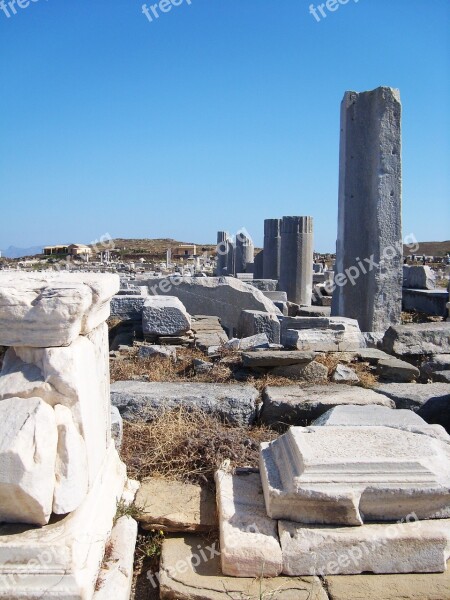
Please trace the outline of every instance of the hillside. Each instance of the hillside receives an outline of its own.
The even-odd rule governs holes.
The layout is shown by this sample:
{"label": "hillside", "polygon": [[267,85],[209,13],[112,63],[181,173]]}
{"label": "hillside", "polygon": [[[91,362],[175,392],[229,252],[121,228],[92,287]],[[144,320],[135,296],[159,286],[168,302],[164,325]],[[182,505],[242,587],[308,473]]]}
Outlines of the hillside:
{"label": "hillside", "polygon": [[[419,249],[413,253],[420,256],[420,255],[442,257],[446,256],[446,254],[450,253],[450,241],[444,241],[442,242],[419,242]],[[406,246],[404,246],[404,255],[408,256],[412,253],[410,249]]]}
{"label": "hillside", "polygon": [[[170,238],[160,239],[134,239],[114,238],[114,246],[116,250],[120,250],[122,258],[141,258],[139,257],[154,259],[161,258],[165,258],[168,247],[172,249],[182,244],[195,244],[195,242],[181,242]],[[198,254],[215,251],[216,246],[209,244],[196,244]]]}

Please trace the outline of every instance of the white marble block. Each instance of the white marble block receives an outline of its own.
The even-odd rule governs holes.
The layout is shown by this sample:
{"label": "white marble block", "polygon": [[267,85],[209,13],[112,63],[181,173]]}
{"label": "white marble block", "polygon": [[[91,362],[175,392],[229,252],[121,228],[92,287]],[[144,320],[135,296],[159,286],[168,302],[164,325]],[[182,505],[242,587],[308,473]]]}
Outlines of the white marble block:
{"label": "white marble block", "polygon": [[56,478],[53,505],[53,513],[58,514],[67,514],[78,508],[88,492],[88,471],[86,445],[82,437],[75,426],[70,409],[61,405],[56,405],[54,409],[58,431],[58,441],[55,474]]}
{"label": "white marble block", "polygon": [[55,464],[57,449],[57,428],[53,409],[39,398],[11,398],[0,402],[0,522],[14,522],[41,525],[48,523],[51,514],[55,483]]}
{"label": "white marble block", "polygon": [[443,441],[427,436],[385,427],[319,427],[293,427],[284,435],[269,444],[262,444],[260,465],[267,512],[270,517],[305,523],[359,525],[364,522],[397,520],[413,512],[421,519],[450,517],[450,446]]}
{"label": "white marble block", "polygon": [[243,577],[276,577],[282,572],[282,556],[278,536],[276,521],[268,518],[265,509],[260,477],[258,473],[231,474],[219,469],[215,476],[220,533],[221,565],[223,574],[228,576]]}
{"label": "white marble block", "polygon": [[0,345],[9,346],[23,346],[44,347],[67,346],[79,336],[87,334],[109,317],[109,301],[119,291],[120,285],[119,275],[107,274],[99,275],[91,273],[22,273],[5,271],[0,273]]}

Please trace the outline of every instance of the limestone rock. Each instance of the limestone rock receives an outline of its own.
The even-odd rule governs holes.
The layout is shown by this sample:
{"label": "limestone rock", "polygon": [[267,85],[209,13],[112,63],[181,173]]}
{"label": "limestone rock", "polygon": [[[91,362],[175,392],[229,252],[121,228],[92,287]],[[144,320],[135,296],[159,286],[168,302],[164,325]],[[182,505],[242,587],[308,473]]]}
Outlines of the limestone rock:
{"label": "limestone rock", "polygon": [[173,359],[175,362],[177,357],[176,348],[172,346],[152,345],[143,345],[139,347],[138,356],[139,358],[144,359],[152,357],[166,358]]}
{"label": "limestone rock", "polygon": [[123,418],[130,421],[139,420],[152,420],[165,411],[182,406],[188,409],[200,409],[208,414],[217,416],[227,422],[237,425],[250,425],[255,422],[256,414],[256,402],[259,395],[257,389],[250,385],[244,384],[180,383],[148,383],[132,381],[122,381],[111,384],[111,401],[119,410]]}
{"label": "limestone rock", "polygon": [[412,382],[421,374],[418,368],[404,361],[391,357],[387,359],[381,359],[378,363],[377,368],[377,372],[381,378],[385,381],[404,383]]}
{"label": "limestone rock", "polygon": [[450,323],[428,323],[401,325],[391,327],[387,330],[383,339],[383,348],[386,352],[402,356],[407,355],[446,354],[450,353]]}
{"label": "limestone rock", "polygon": [[355,356],[360,360],[364,362],[367,362],[372,365],[376,365],[380,360],[393,358],[390,355],[376,348],[365,348],[359,350],[355,352]]}
{"label": "limestone rock", "polygon": [[215,477],[220,530],[221,564],[223,574],[236,577],[276,577],[282,572],[282,555],[278,537],[277,522],[268,517],[265,510],[264,499],[260,477],[258,473],[244,472],[233,475],[222,470],[218,470]]}
{"label": "limestone rock", "polygon": [[335,383],[357,383],[360,381],[357,375],[354,370],[344,365],[338,364],[332,376],[332,381]]}
{"label": "limestone rock", "polygon": [[371,390],[343,384],[326,385],[302,387],[298,386],[267,386],[263,393],[263,405],[261,415],[261,421],[268,425],[307,425],[331,408],[342,405],[367,405],[376,404],[392,408],[396,405],[388,398]]}
{"label": "limestone rock", "polygon": [[377,521],[396,521],[413,512],[418,519],[448,518],[450,514],[450,445],[431,437],[385,427],[317,426],[305,428],[293,427],[285,434],[271,443],[261,445],[260,467],[267,512],[270,517],[311,524],[360,525],[364,522]]}
{"label": "limestone rock", "polygon": [[123,321],[131,320],[134,321],[142,321],[142,312],[146,298],[145,296],[129,295],[122,295],[118,296],[116,295],[111,300],[111,317],[119,319]]}
{"label": "limestone rock", "polygon": [[58,434],[58,441],[55,468],[55,487],[53,501],[53,512],[58,515],[70,513],[76,509],[84,499],[88,490],[88,472],[86,446],[73,421],[71,412],[66,406],[56,405],[54,409]]}
{"label": "limestone rock", "polygon": [[286,366],[300,364],[306,365],[314,360],[314,353],[310,352],[292,351],[266,351],[262,352],[247,352],[242,354],[243,365],[248,368],[258,367],[269,367]]}
{"label": "limestone rock", "polygon": [[280,323],[277,315],[273,313],[269,313],[260,311],[248,310],[243,310],[241,313],[238,324],[238,334],[241,338],[248,337],[263,333],[266,334],[270,343],[280,343]]}
{"label": "limestone rock", "polygon": [[178,336],[183,335],[191,329],[191,318],[181,301],[176,296],[148,296],[145,301],[142,315],[142,319],[144,336]]}
{"label": "limestone rock", "polygon": [[57,451],[58,433],[53,409],[39,398],[10,398],[0,402],[0,522],[27,523],[41,526],[48,523],[52,510],[53,497],[55,486],[55,463]]}
{"label": "limestone rock", "polygon": [[208,489],[197,485],[152,478],[148,478],[143,480],[136,496],[135,503],[139,511],[138,520],[144,529],[159,529],[169,532],[210,532],[217,529],[216,507],[214,494]]}
{"label": "limestone rock", "polygon": [[9,348],[6,352],[4,357],[2,369],[0,373],[0,400],[15,397],[28,398],[39,397],[52,405],[55,401],[55,390],[49,383],[45,381],[43,373],[38,366],[24,362],[19,358],[13,348]]}
{"label": "limestone rock", "polygon": [[202,278],[188,277],[173,277],[164,279],[153,279],[142,280],[140,284],[148,286],[150,293],[164,295],[177,296],[191,315],[210,315],[219,317],[223,326],[232,334],[237,328],[241,310],[254,310],[277,314],[281,314],[272,301],[265,297],[263,293],[254,287],[233,277]]}
{"label": "limestone rock", "polygon": [[241,339],[239,343],[239,349],[242,351],[248,351],[253,350],[257,348],[269,348],[270,341],[266,333],[257,334],[252,336]]}
{"label": "limestone rock", "polygon": [[450,354],[433,355],[428,361],[421,365],[421,371],[423,375],[430,377],[435,373],[442,371],[446,371],[450,370]]}
{"label": "limestone rock", "polygon": [[428,425],[426,421],[417,414],[410,410],[393,410],[387,407],[375,405],[363,406],[346,405],[333,407],[312,423],[315,426],[383,426],[426,435],[440,439],[446,442],[450,442],[450,437],[446,432],[444,428],[439,425]]}
{"label": "limestone rock", "polygon": [[434,290],[436,287],[436,273],[428,266],[419,265],[417,266],[413,266],[403,265],[403,287],[413,289]]}
{"label": "limestone rock", "polygon": [[356,320],[339,317],[288,317],[282,319],[281,326],[281,343],[288,348],[294,348],[298,350],[327,352],[338,351],[346,351],[357,350],[365,346],[358,324]]}
{"label": "limestone rock", "polygon": [[328,371],[327,367],[315,361],[305,364],[298,364],[294,365],[277,367],[272,370],[273,376],[288,378],[297,381],[303,381],[315,384],[326,383],[328,375]]}
{"label": "limestone rock", "polygon": [[330,600],[397,600],[401,599],[410,600],[447,600],[450,596],[450,578],[448,572],[441,574],[417,574],[395,575],[368,575],[346,576],[332,576],[326,577],[326,584]]}
{"label": "limestone rock", "polygon": [[205,374],[210,372],[214,368],[214,364],[210,362],[204,361],[200,359],[195,359],[194,358],[193,363],[194,370],[196,374]]}
{"label": "limestone rock", "polygon": [[411,514],[406,522],[389,524],[367,524],[360,527],[338,527],[306,526],[286,521],[279,521],[280,540],[283,553],[283,574],[290,576],[315,575],[348,575],[366,572],[379,573],[425,573],[444,572],[450,553],[450,520],[416,521]]}
{"label": "limestone rock", "polygon": [[221,573],[220,564],[220,552],[218,542],[206,541],[202,538],[190,535],[168,539],[164,540],[162,551],[160,573],[160,600],[224,600],[230,598],[235,598],[240,600],[262,598],[281,600],[328,600],[328,597],[318,577],[308,577],[295,579],[282,577],[264,579],[227,577]]}
{"label": "limestone rock", "polygon": [[374,391],[388,397],[394,401],[397,409],[409,409],[417,412],[420,408],[430,400],[435,401],[450,402],[450,385],[442,383],[421,384],[409,383],[391,383],[378,385],[374,389]]}
{"label": "limestone rock", "polygon": [[122,444],[123,434],[123,420],[117,407],[111,405],[111,436],[114,442],[115,446],[118,451],[120,450]]}
{"label": "limestone rock", "polygon": [[44,347],[67,346],[81,334],[85,335],[109,317],[109,301],[119,288],[119,277],[113,274],[81,273],[66,272],[62,273],[19,273],[4,271],[0,273],[0,345],[11,346],[21,346]]}

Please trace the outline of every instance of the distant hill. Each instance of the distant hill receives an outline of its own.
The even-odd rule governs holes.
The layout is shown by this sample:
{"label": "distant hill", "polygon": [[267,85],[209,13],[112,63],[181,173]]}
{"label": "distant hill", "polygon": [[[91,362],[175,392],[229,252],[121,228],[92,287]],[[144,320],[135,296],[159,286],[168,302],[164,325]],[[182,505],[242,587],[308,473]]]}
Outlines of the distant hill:
{"label": "distant hill", "polygon": [[141,257],[150,258],[165,258],[168,247],[172,249],[183,244],[195,244],[197,247],[197,253],[200,254],[204,252],[211,252],[216,249],[216,245],[206,244],[199,244],[191,241],[187,242],[177,241],[171,238],[159,239],[134,239],[114,238],[114,248],[121,251],[121,255],[125,258],[137,258]]}
{"label": "distant hill", "polygon": [[[419,249],[413,253],[416,255],[420,255],[442,257],[446,256],[447,253],[450,253],[450,241],[444,241],[442,242],[419,242]],[[412,253],[410,247],[409,249],[405,244],[404,249],[404,255],[408,256]]]}
{"label": "distant hill", "polygon": [[26,248],[21,248],[13,246],[9,246],[6,250],[1,250],[1,255],[6,258],[13,259],[17,259],[19,258],[33,256],[37,254],[41,254],[43,246],[37,246]]}

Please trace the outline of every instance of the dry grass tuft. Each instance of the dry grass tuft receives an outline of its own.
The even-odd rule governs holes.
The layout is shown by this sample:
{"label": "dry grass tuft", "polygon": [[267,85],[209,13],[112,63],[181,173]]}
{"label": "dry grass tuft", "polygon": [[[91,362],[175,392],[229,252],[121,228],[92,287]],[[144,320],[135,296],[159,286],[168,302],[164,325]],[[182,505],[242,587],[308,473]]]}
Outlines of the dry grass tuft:
{"label": "dry grass tuft", "polygon": [[141,480],[148,476],[168,478],[197,483],[212,483],[215,470],[226,460],[230,460],[231,466],[258,466],[259,444],[263,441],[270,441],[278,437],[276,433],[264,427],[246,428],[227,425],[201,411],[189,411],[182,407],[174,410],[166,412],[153,422],[124,423],[124,435],[121,454],[128,468],[128,476]]}

